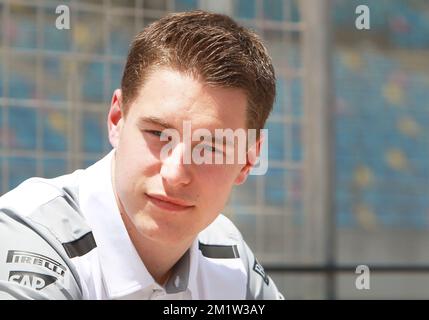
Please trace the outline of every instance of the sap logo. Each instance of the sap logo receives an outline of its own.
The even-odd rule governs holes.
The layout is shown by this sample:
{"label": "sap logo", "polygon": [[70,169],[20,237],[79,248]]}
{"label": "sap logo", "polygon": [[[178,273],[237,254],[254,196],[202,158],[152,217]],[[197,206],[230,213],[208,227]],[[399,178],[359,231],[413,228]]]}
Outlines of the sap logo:
{"label": "sap logo", "polygon": [[16,271],[10,271],[8,281],[17,283],[20,285],[29,287],[36,290],[40,290],[53,283],[57,280],[55,277],[48,275],[37,273],[32,272]]}

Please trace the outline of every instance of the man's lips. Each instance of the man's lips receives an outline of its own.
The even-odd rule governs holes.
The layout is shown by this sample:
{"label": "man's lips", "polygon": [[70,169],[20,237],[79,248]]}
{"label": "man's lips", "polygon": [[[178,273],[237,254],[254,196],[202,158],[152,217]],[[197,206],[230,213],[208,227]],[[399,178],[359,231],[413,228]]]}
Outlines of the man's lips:
{"label": "man's lips", "polygon": [[158,194],[149,194],[145,193],[145,194],[152,203],[157,206],[163,209],[173,211],[180,211],[188,209],[194,206],[190,203],[182,200]]}

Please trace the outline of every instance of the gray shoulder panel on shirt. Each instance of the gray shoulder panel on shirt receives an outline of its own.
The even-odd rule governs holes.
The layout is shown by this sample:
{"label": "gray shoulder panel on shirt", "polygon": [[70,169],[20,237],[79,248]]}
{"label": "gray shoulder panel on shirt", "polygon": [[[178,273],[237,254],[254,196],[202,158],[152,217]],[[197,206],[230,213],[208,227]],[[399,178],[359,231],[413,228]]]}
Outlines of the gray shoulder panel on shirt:
{"label": "gray shoulder panel on shirt", "polygon": [[54,196],[48,201],[36,207],[27,218],[41,226],[51,233],[61,242],[70,258],[83,255],[97,247],[90,228],[85,220],[77,202],[77,195],[78,191],[77,187],[72,185],[67,186],[56,185],[52,183],[57,179],[42,179],[34,180],[33,178],[32,182],[35,192],[51,192]]}
{"label": "gray shoulder panel on shirt", "polygon": [[77,206],[72,206],[73,202],[72,203],[65,193],[63,196],[59,196],[44,204],[35,210],[28,218],[33,221],[43,226],[53,233],[57,239],[61,242],[69,257],[73,258],[77,256],[81,256],[87,253],[97,246],[90,229],[80,212]]}
{"label": "gray shoulder panel on shirt", "polygon": [[92,232],[88,232],[80,238],[70,242],[65,243],[61,243],[66,251],[67,255],[71,258],[82,256],[89,252],[96,247],[96,243],[94,238]]}
{"label": "gray shoulder panel on shirt", "polygon": [[272,280],[266,273],[255,257],[253,253],[243,239],[240,232],[236,227],[227,217],[220,215],[215,221],[199,234],[199,247],[203,255],[210,258],[240,258],[247,272],[247,277],[246,300],[271,300],[284,299],[283,295],[279,292],[275,284]]}
{"label": "gray shoulder panel on shirt", "polygon": [[[34,188],[35,195],[39,192],[48,192],[53,195],[50,200],[38,205],[25,217],[14,210],[14,204],[3,203],[0,209],[0,297],[11,299],[82,299],[82,290],[78,273],[70,259],[74,257],[83,255],[92,250],[96,245],[90,229],[80,211],[77,201],[77,189],[73,186],[63,186],[51,183],[55,180],[40,179],[36,180],[32,179],[29,191]],[[25,193],[21,197],[25,202]]]}
{"label": "gray shoulder panel on shirt", "polygon": [[240,257],[238,251],[237,245],[210,245],[199,242],[199,249],[202,253],[202,255],[209,258],[224,259],[238,258]]}

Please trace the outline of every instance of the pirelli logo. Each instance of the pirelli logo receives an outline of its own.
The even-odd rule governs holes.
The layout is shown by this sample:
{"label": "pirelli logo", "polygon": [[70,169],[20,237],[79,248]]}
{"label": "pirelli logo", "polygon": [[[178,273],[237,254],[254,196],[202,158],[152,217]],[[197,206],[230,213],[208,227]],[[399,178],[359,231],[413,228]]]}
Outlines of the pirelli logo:
{"label": "pirelli logo", "polygon": [[29,264],[42,266],[47,269],[52,271],[61,276],[65,276],[64,275],[67,269],[62,265],[58,262],[46,256],[31,252],[14,250],[9,250],[7,256],[7,263]]}

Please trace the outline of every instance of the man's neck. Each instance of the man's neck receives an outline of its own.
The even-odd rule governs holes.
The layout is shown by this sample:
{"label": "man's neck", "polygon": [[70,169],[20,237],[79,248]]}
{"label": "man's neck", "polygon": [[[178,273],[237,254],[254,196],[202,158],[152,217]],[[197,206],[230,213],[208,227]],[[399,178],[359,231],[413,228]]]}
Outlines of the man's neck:
{"label": "man's neck", "polygon": [[184,243],[177,243],[173,246],[154,241],[142,236],[137,230],[126,213],[121,212],[121,216],[131,240],[146,268],[151,275],[158,284],[163,285],[167,282],[172,268],[186,252],[192,244],[192,240]]}
{"label": "man's neck", "polygon": [[[140,234],[124,210],[120,200],[117,196],[116,191],[114,192],[116,201],[123,221],[129,236],[136,250],[148,271],[157,283],[161,285],[165,284],[169,277],[172,268],[191,246],[193,240],[185,241],[181,243],[175,243],[174,246],[163,244],[144,237]],[[115,174],[114,169],[115,156],[114,155],[111,165],[111,180],[113,188],[115,190],[114,175]]]}

